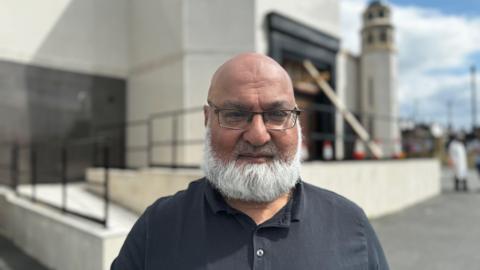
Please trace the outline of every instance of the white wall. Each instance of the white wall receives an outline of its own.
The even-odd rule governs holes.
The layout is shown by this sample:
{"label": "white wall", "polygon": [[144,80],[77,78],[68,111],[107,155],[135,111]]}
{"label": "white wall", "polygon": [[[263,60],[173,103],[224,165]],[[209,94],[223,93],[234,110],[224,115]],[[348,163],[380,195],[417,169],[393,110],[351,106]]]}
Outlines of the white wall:
{"label": "white wall", "polygon": [[[127,121],[144,120],[154,113],[178,109],[183,107],[184,86],[184,71],[185,67],[183,56],[185,35],[183,17],[183,1],[155,0],[157,1],[129,1],[129,53],[130,71],[128,79],[127,104]],[[147,125],[134,127],[130,127],[127,131],[127,146],[147,146]],[[154,140],[169,140],[171,136],[171,119],[159,119],[154,121],[155,135],[162,134]],[[135,152],[129,151],[127,155],[127,165],[132,166],[146,166],[146,151]],[[163,147],[154,149],[159,160],[153,160],[153,162],[162,162],[169,156],[170,148]]]}
{"label": "white wall", "polygon": [[337,83],[338,92],[343,92],[343,99],[347,108],[353,112],[360,112],[360,97],[361,99],[360,90],[361,83],[360,76],[360,60],[359,56],[353,56],[350,52],[344,51],[340,51],[338,55],[338,85]]}
{"label": "white wall", "polygon": [[[184,170],[162,169],[123,170],[114,170],[110,170],[110,194],[112,201],[138,214],[143,213],[147,207],[156,201],[160,197],[171,195],[180,190],[186,189],[191,181],[201,178],[203,173],[199,170]],[[103,190],[99,189],[95,190],[95,187],[100,187],[103,182],[103,169],[91,168],[87,170],[87,181],[94,184],[91,190],[103,195]]]}
{"label": "white wall", "polygon": [[16,245],[20,247],[29,255],[35,258],[50,269],[73,270],[107,270],[113,260],[117,255],[126,237],[128,230],[106,232],[101,226],[90,224],[70,216],[63,215],[59,212],[29,202],[16,196],[10,191],[0,187],[0,232],[9,237]]}
{"label": "white wall", "polygon": [[[354,113],[360,112],[360,83],[361,85],[360,76],[360,63],[359,58],[346,51],[340,51],[337,57],[337,96],[345,105],[347,109]],[[338,160],[342,160],[344,156],[344,142],[343,138],[344,132],[344,126],[346,122],[340,112],[337,111],[335,121],[335,132],[338,139],[336,141],[336,151],[335,158]]]}
{"label": "white wall", "polygon": [[120,77],[125,77],[128,71],[127,46],[127,0],[105,0],[101,1],[89,0],[68,0],[46,1],[12,0],[0,0],[0,59],[23,63],[35,64],[48,67]]}
{"label": "white wall", "polygon": [[[127,121],[130,122],[138,120],[147,120],[151,114],[166,111],[176,110],[182,108],[183,90],[183,73],[184,66],[182,58],[176,60],[157,67],[151,70],[130,76],[128,83],[127,100]],[[152,120],[153,132],[155,136],[154,140],[158,141],[165,140],[170,140],[172,137],[171,126],[172,118],[157,118]],[[127,146],[147,146],[147,124],[138,126],[130,126],[127,130]],[[127,163],[131,166],[146,166],[146,151],[141,152],[128,152],[127,159]],[[154,156],[165,159],[169,154],[170,148],[155,148],[155,151],[161,151]],[[161,159],[156,162],[165,161]]]}
{"label": "white wall", "polygon": [[185,39],[184,43],[185,51],[184,58],[185,56],[185,85],[184,106],[188,108],[206,104],[207,93],[210,84],[210,80],[215,70],[225,61],[235,55],[242,52],[254,50],[254,0],[239,1],[233,0],[187,0],[184,7]]}
{"label": "white wall", "polygon": [[130,43],[129,49],[130,69],[134,74],[147,72],[158,67],[166,65],[172,62],[176,62],[180,57],[183,49],[184,35],[184,26],[182,18],[183,1],[153,0],[148,1],[129,1],[128,19],[128,23],[129,34],[128,38]]}
{"label": "white wall", "polygon": [[[397,211],[436,195],[440,194],[440,163],[434,159],[416,159],[414,160],[364,161],[348,162],[318,162],[306,163],[302,165],[302,177],[305,181],[338,193],[355,202],[363,208],[369,217],[376,217]],[[188,170],[147,169],[138,171],[118,170],[113,170],[110,175],[111,179],[110,190],[111,198],[119,204],[139,213],[143,212],[146,207],[155,201],[158,197],[169,195],[187,187],[189,182],[202,177],[203,173],[199,170]],[[102,183],[102,169],[89,169],[87,175],[88,182]]]}
{"label": "white wall", "polygon": [[317,162],[304,164],[302,168],[302,176],[305,181],[336,192],[353,201],[363,208],[369,217],[377,217],[398,211],[432,197],[441,193],[440,162],[435,159],[412,159],[410,160],[402,160],[333,162],[329,163]]}

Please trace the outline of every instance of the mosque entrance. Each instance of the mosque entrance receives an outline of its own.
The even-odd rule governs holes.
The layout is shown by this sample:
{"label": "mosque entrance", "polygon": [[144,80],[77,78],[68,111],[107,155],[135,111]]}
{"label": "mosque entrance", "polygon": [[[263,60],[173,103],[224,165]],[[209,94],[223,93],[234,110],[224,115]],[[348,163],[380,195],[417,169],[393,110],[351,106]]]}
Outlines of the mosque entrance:
{"label": "mosque entrance", "polygon": [[269,55],[282,65],[292,77],[297,105],[306,111],[300,117],[304,139],[304,149],[308,149],[308,156],[307,160],[319,160],[324,159],[323,152],[323,148],[328,142],[334,151],[335,143],[335,110],[328,98],[321,92],[303,66],[303,61],[306,59],[311,60],[318,70],[324,74],[328,83],[335,89],[336,67],[336,55],[339,49],[339,40],[308,26],[299,23],[276,13],[270,13],[267,17],[269,48]]}

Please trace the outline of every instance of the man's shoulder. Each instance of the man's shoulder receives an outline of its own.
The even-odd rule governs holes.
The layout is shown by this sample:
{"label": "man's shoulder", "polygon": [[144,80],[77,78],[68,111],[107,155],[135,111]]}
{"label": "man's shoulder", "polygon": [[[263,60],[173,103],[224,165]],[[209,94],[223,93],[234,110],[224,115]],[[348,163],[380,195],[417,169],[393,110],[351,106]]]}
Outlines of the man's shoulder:
{"label": "man's shoulder", "polygon": [[303,182],[304,189],[308,204],[311,204],[311,209],[322,209],[326,207],[330,210],[335,210],[336,214],[350,215],[357,218],[363,219],[365,216],[363,209],[354,202],[343,196],[333,191],[322,188],[306,182]]}

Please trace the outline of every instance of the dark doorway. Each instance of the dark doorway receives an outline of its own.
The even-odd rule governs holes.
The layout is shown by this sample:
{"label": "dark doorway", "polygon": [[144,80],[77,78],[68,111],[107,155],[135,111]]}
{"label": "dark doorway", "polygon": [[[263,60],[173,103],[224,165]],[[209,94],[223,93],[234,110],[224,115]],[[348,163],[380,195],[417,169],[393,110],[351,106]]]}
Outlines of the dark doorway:
{"label": "dark doorway", "polygon": [[323,159],[323,145],[329,140],[334,148],[335,134],[335,112],[329,99],[320,90],[316,85],[303,67],[303,61],[307,59],[313,62],[318,70],[326,74],[328,83],[335,89],[336,71],[336,55],[339,49],[339,40],[318,30],[295,21],[276,13],[270,13],[267,17],[269,48],[269,55],[283,65],[292,78],[294,85],[296,101],[300,108],[306,111],[301,117],[302,131],[310,160],[316,160]]}

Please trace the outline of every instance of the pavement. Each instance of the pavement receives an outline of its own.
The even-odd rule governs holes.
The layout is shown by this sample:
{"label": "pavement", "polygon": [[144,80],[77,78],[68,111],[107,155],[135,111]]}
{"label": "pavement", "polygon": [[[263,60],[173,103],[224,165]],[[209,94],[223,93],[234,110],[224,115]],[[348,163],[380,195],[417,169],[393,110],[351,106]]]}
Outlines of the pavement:
{"label": "pavement", "polygon": [[391,269],[396,270],[408,270],[412,269],[433,270],[453,269],[458,270],[480,270],[480,179],[474,170],[469,172],[469,192],[454,192],[451,171],[443,169],[442,174],[442,194],[417,205],[391,215],[372,220],[372,224],[381,242]]}
{"label": "pavement", "polygon": [[[445,169],[442,172],[442,194],[414,206],[387,216],[372,220],[372,224],[375,229],[384,249],[388,261],[392,270],[409,270],[413,269],[432,270],[454,269],[459,270],[471,270],[480,269],[480,180],[476,172],[471,171],[469,175],[469,182],[470,188],[469,192],[453,192],[453,185],[450,171]],[[28,256],[11,242],[0,235],[0,270],[48,270],[34,259]]]}
{"label": "pavement", "polygon": [[0,235],[0,270],[49,270],[43,266],[37,261],[27,255],[6,238]]}

